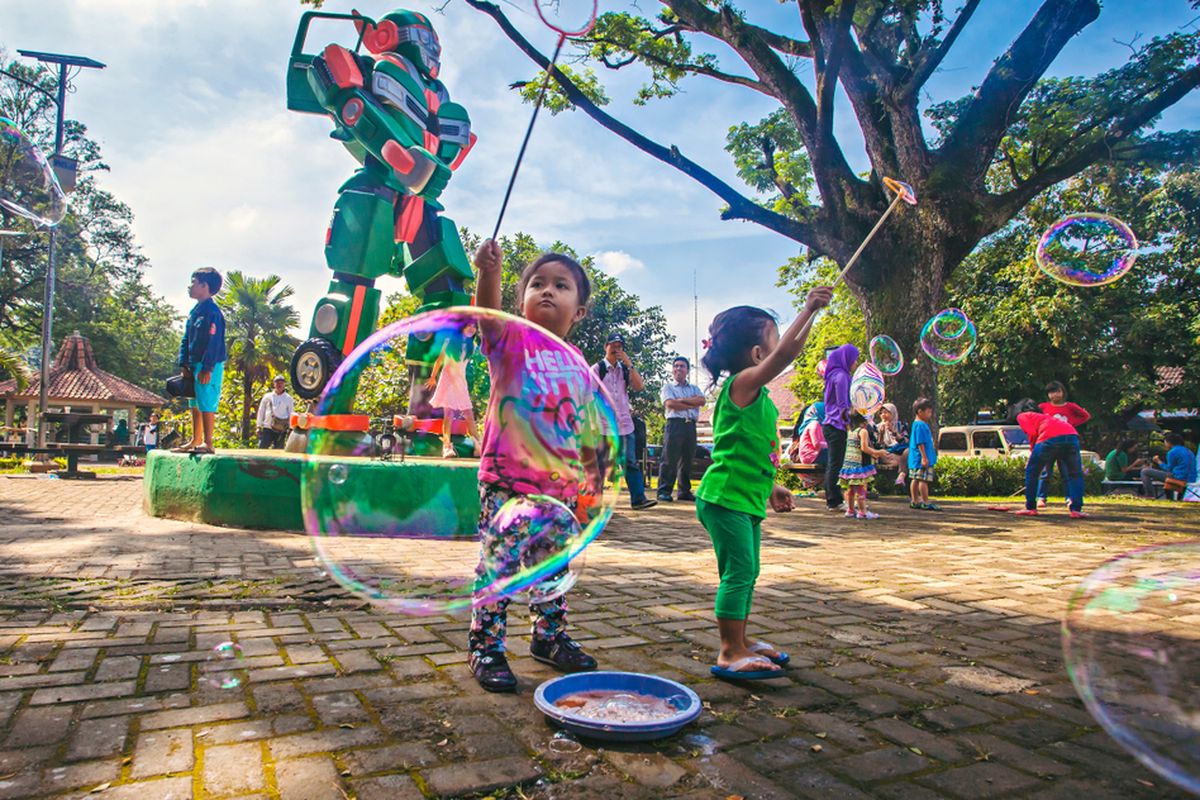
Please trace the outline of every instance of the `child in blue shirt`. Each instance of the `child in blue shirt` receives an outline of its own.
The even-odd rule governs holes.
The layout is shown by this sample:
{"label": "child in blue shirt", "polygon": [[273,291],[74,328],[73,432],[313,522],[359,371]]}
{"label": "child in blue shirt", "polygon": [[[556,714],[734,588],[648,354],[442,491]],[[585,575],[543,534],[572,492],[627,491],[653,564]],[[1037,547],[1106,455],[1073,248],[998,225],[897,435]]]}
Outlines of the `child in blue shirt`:
{"label": "child in blue shirt", "polygon": [[[1170,432],[1164,435],[1165,442],[1170,446],[1163,469],[1148,467],[1142,469],[1141,476],[1145,497],[1156,497],[1153,482],[1157,480],[1161,481],[1171,478],[1189,485],[1197,480],[1197,457],[1185,446],[1182,434]],[[1156,456],[1155,463],[1162,463]]]}
{"label": "child in blue shirt", "polygon": [[935,478],[935,467],[937,460],[937,453],[930,424],[934,415],[934,405],[931,399],[921,397],[913,403],[914,421],[910,429],[908,464],[910,477],[910,508],[929,511],[942,511],[939,505],[929,502],[929,485]]}
{"label": "child in blue shirt", "polygon": [[193,273],[188,295],[198,301],[190,313],[180,347],[178,363],[182,369],[193,374],[195,386],[195,398],[189,398],[193,433],[191,442],[171,451],[202,454],[215,452],[213,445],[215,418],[220,398],[224,363],[226,359],[225,324],[222,312],[212,298],[218,293],[222,285],[221,275],[214,268],[200,268]]}

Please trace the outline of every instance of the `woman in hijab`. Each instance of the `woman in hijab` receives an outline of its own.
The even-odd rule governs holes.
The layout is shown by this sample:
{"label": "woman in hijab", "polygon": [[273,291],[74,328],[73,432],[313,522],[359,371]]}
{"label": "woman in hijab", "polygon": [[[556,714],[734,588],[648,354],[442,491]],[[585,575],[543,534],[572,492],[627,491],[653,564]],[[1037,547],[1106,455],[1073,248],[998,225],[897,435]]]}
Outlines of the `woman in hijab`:
{"label": "woman in hijab", "polygon": [[828,511],[837,511],[843,509],[843,495],[839,483],[839,475],[842,470],[846,449],[848,418],[851,408],[849,391],[852,372],[855,368],[859,355],[858,348],[851,344],[844,344],[830,352],[826,360],[824,404],[826,415],[821,429],[828,446],[828,459],[825,476],[825,496]]}
{"label": "woman in hijab", "polygon": [[909,435],[908,428],[901,420],[896,406],[891,403],[885,403],[880,411],[880,421],[876,430],[881,447],[887,451],[888,455],[879,458],[879,465],[898,468],[896,485],[904,485],[907,477],[907,459]]}
{"label": "woman in hijab", "polygon": [[826,465],[827,460],[827,445],[822,432],[822,424],[825,414],[824,402],[819,401],[808,406],[803,413],[789,450],[789,456],[793,463]]}

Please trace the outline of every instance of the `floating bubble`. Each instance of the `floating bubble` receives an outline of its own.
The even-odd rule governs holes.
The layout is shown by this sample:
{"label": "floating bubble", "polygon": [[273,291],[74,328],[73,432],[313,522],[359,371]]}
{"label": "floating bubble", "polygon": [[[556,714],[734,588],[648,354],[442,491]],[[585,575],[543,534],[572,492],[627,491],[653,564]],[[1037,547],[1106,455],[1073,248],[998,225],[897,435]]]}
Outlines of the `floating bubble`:
{"label": "floating bubble", "polygon": [[956,308],[949,308],[938,312],[929,319],[922,328],[920,339],[921,347],[931,360],[943,365],[951,365],[961,362],[974,349],[977,337],[975,327],[964,312]]}
{"label": "floating bubble", "polygon": [[10,120],[0,116],[0,208],[30,220],[40,227],[51,227],[60,222],[66,211],[66,198],[53,171],[41,150]]}
{"label": "floating bubble", "polygon": [[1200,616],[1200,541],[1143,548],[1106,562],[1083,581],[1070,600],[1062,631],[1064,655],[1070,677],[1089,712],[1114,739],[1150,769],[1192,793],[1200,793],[1200,638],[1194,621]]}
{"label": "floating bubble", "polygon": [[598,0],[534,0],[535,9],[542,21],[553,30],[565,36],[577,36],[586,33],[595,24],[598,7]]}
{"label": "floating bubble", "polygon": [[[582,569],[584,548],[600,533],[613,512],[621,460],[613,406],[580,352],[546,331],[517,317],[485,309],[464,307],[430,312],[397,322],[364,341],[337,370],[310,415],[327,423],[310,431],[302,478],[302,510],[321,570],[354,595],[392,611],[409,614],[455,613],[522,593],[532,604],[554,599],[574,585]],[[456,446],[467,442],[468,412],[483,430],[482,458],[442,458],[443,409],[431,402],[438,381],[428,381],[435,362],[449,353],[462,359],[472,409],[451,416],[450,435]],[[404,458],[384,458],[376,446],[385,428],[405,437]],[[480,482],[488,486],[487,515],[481,522]],[[457,446],[458,454],[471,453],[471,446]]]}
{"label": "floating bubble", "polygon": [[1132,230],[1120,219],[1101,213],[1072,214],[1054,223],[1040,238],[1035,254],[1038,267],[1052,278],[1068,285],[1086,287],[1103,285],[1116,281],[1131,269],[1137,257],[1138,242]]}
{"label": "floating bubble", "polygon": [[903,369],[904,363],[903,353],[897,343],[889,336],[881,335],[873,338],[869,344],[870,361],[885,375],[893,375],[898,373]]}
{"label": "floating bubble", "polygon": [[880,410],[885,402],[885,389],[883,376],[879,369],[871,362],[864,362],[855,371],[850,383],[850,399],[852,407],[866,418]]}
{"label": "floating bubble", "polygon": [[223,642],[214,647],[201,667],[202,677],[215,688],[224,689],[232,689],[244,685],[249,678],[242,649],[236,642]]}

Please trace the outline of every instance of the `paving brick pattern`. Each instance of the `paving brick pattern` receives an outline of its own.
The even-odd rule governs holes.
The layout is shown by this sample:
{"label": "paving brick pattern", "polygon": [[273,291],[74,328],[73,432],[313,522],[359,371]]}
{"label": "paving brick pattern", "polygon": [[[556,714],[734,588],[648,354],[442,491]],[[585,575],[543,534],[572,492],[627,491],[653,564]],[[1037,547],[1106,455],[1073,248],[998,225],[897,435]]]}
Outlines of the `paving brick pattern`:
{"label": "paving brick pattern", "polygon": [[[527,639],[511,642],[521,693],[488,696],[467,675],[462,619],[389,615],[360,604],[319,573],[305,536],[235,530],[144,517],[139,480],[60,481],[0,476],[0,799],[28,797],[149,798],[420,798],[462,796],[521,798],[984,798],[1158,798],[1183,796],[1135,762],[1096,725],[1076,697],[1061,662],[1058,624],[1072,587],[1103,559],[1144,544],[1188,538],[1200,529],[1196,508],[1107,505],[1083,525],[1056,519],[1018,520],[962,503],[935,517],[882,501],[878,523],[845,521],[811,502],[765,522],[761,576],[753,619],[754,629],[794,655],[787,678],[742,687],[712,680],[707,671],[717,642],[711,609],[716,580],[712,550],[690,507],[676,504],[637,514],[622,512],[589,551],[587,570],[571,596],[573,631],[608,668],[653,672],[689,684],[706,702],[703,716],[680,735],[658,743],[551,752],[551,729],[531,704],[533,689],[554,673],[525,656]],[[240,662],[213,665],[212,647],[233,639],[243,648]]]}

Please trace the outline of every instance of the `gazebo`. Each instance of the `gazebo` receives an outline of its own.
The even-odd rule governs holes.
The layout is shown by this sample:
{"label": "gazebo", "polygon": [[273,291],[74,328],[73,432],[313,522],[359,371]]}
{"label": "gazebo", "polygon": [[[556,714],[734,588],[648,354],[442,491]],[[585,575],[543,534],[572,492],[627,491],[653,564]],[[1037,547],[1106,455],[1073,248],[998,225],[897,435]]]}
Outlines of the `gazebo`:
{"label": "gazebo", "polygon": [[[47,410],[99,413],[127,412],[132,431],[137,408],[157,408],[168,404],[165,398],[100,369],[97,364],[89,340],[76,331],[65,339],[50,371],[47,398]],[[25,405],[27,409],[25,439],[27,445],[34,446],[40,389],[40,376],[35,376],[28,387],[18,393],[15,380],[0,382],[0,398],[5,403],[4,426],[11,430],[17,406]],[[92,444],[98,443],[98,433],[91,433]]]}

